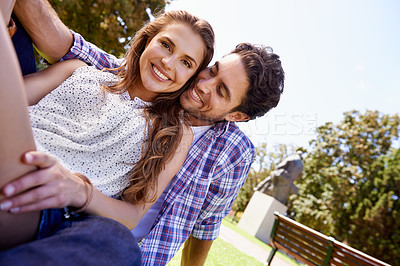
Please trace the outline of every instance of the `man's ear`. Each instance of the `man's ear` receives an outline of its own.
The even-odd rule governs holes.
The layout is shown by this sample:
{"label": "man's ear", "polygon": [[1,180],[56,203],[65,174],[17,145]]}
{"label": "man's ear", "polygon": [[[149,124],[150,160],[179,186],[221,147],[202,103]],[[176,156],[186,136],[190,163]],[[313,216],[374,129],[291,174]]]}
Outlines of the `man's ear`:
{"label": "man's ear", "polygon": [[242,112],[238,111],[234,111],[226,115],[225,120],[227,121],[236,122],[240,122],[249,120],[251,118],[248,115]]}

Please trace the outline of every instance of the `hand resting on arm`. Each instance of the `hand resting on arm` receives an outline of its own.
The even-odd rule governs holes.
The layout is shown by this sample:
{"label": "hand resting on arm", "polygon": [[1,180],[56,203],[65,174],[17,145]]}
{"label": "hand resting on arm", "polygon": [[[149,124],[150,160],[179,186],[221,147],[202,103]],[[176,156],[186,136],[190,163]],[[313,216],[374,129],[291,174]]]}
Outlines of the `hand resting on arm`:
{"label": "hand resting on arm", "polygon": [[[8,210],[13,213],[19,213],[50,208],[60,208],[68,206],[78,208],[84,205],[88,195],[84,181],[76,175],[68,171],[59,164],[55,159],[50,156],[40,152],[30,152],[26,154],[24,159],[26,164],[36,166],[40,169],[6,185],[2,190],[6,197],[2,202],[10,202],[7,208],[2,210]],[[93,194],[93,198],[86,210],[87,213],[107,217],[118,221],[131,230],[135,227],[141,218],[152,204],[140,205],[136,205],[109,197],[101,193],[98,189],[94,188]],[[169,182],[180,168],[184,161],[191,144],[193,136],[190,128],[184,126],[184,132],[180,143],[172,159],[166,164],[165,168],[159,175],[157,191],[157,197],[159,197]]]}

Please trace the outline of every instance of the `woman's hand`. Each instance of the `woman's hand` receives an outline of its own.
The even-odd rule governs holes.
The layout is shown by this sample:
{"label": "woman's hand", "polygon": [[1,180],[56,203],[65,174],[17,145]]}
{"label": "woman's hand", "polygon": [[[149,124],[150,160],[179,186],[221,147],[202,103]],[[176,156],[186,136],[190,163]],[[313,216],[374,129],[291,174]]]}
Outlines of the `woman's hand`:
{"label": "woman's hand", "polygon": [[26,153],[24,157],[24,163],[38,167],[38,169],[5,185],[0,191],[5,197],[0,203],[0,210],[5,211],[9,211],[12,213],[18,213],[51,208],[60,208],[70,206],[79,208],[85,204],[87,194],[85,184],[83,180],[61,166],[56,159],[44,153],[35,151]]}

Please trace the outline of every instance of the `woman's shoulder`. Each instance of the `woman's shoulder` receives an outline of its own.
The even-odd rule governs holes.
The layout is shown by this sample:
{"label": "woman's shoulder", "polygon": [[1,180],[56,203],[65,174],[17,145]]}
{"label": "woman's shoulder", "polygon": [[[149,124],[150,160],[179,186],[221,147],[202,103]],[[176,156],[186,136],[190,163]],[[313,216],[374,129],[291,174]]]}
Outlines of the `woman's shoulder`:
{"label": "woman's shoulder", "polygon": [[98,70],[96,67],[92,66],[83,66],[78,68],[73,72],[73,73],[71,77],[75,80],[79,80],[79,82],[86,83],[91,83],[102,84],[108,86],[115,84],[118,80],[117,76],[114,74],[106,70]]}

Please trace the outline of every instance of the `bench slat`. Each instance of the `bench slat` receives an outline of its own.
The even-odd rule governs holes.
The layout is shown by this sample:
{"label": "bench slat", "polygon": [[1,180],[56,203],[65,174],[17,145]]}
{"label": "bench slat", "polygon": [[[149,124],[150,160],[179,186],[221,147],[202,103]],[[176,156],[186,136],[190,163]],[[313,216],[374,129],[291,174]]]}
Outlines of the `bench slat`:
{"label": "bench slat", "polygon": [[[350,265],[389,265],[376,259],[368,255],[350,247],[343,244],[341,242],[335,241],[334,246],[334,252],[332,255],[333,257],[341,260],[349,264]],[[350,262],[347,261],[350,260]]]}
{"label": "bench slat", "polygon": [[305,258],[297,254],[292,252],[292,251],[288,249],[284,246],[279,243],[280,242],[275,242],[276,247],[281,250],[288,254],[290,254],[296,259],[308,265],[315,266],[319,265],[314,263],[313,263]]}
{"label": "bench slat", "polygon": [[[301,253],[307,253],[318,257],[322,259],[323,260],[328,250],[328,246],[327,248],[320,249],[316,249],[315,247],[315,243],[306,241],[308,240],[302,237],[297,237],[300,235],[296,234],[288,234],[278,229],[276,238],[277,237],[283,238],[287,240],[289,246],[295,245],[301,247],[302,249]],[[309,245],[312,243],[314,245]]]}
{"label": "bench slat", "polygon": [[313,249],[317,250],[321,252],[326,253],[330,246],[330,242],[328,241],[322,241],[316,238],[315,239],[313,235],[308,234],[308,232],[304,231],[302,232],[295,228],[287,227],[282,224],[281,226],[277,228],[277,232],[281,232],[290,235],[295,238],[297,238],[302,241],[307,243],[313,247]]}
{"label": "bench slat", "polygon": [[391,266],[362,252],[348,246],[342,243],[324,235],[314,230],[276,212],[275,214],[276,220],[271,234],[270,241],[271,246],[274,247],[274,251],[268,259],[268,265],[270,265],[277,248],[291,255],[298,260],[309,265],[357,266],[361,265],[382,266]]}
{"label": "bench slat", "polygon": [[323,241],[329,241],[329,237],[328,237],[317,231],[301,224],[293,220],[278,213],[277,219],[278,219],[284,223],[282,224],[286,224],[294,227],[299,229],[300,231],[304,231],[314,236],[314,237]]}
{"label": "bench slat", "polygon": [[332,254],[332,256],[331,261],[335,261],[341,265],[358,266],[366,265],[362,263],[358,262],[357,262],[353,260],[347,256],[345,256],[342,252],[342,255],[339,251],[338,253],[335,249]]}
{"label": "bench slat", "polygon": [[274,238],[276,238],[275,243],[279,244],[281,246],[286,248],[286,249],[292,251],[288,254],[290,254],[294,256],[295,254],[304,258],[308,261],[311,262],[316,265],[320,265],[323,263],[323,259],[320,258],[309,252],[305,252],[305,248],[304,250],[301,246],[294,245],[289,241],[291,240],[283,239],[278,235]]}
{"label": "bench slat", "polygon": [[319,246],[324,246],[328,247],[330,246],[330,242],[328,238],[325,238],[323,239],[318,236],[314,235],[312,232],[306,231],[301,229],[296,226],[290,225],[292,224],[281,223],[279,227],[284,228],[294,232],[301,236],[305,236],[308,238],[306,239],[311,239],[314,243],[318,243]]}

